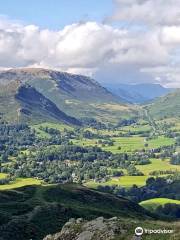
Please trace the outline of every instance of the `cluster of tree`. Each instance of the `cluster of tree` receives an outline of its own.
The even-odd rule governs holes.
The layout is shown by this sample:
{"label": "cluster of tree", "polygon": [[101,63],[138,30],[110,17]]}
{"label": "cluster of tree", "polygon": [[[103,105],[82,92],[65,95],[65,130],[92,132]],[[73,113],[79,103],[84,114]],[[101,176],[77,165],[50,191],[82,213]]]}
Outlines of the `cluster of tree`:
{"label": "cluster of tree", "polygon": [[58,129],[50,128],[46,126],[47,127],[40,126],[40,128],[39,129],[51,135],[61,135],[61,133]]}
{"label": "cluster of tree", "polygon": [[13,181],[14,181],[15,177],[9,176],[6,177],[1,179],[0,180],[0,185],[3,185],[8,184]]}
{"label": "cluster of tree", "polygon": [[120,127],[127,126],[137,123],[137,119],[135,118],[131,118],[133,119],[123,119],[119,121],[116,127]]}
{"label": "cluster of tree", "polygon": [[151,171],[149,174],[149,175],[154,176],[164,175],[175,174],[176,172],[176,170],[159,170],[157,171],[156,169],[155,171]]}
{"label": "cluster of tree", "polygon": [[64,161],[64,160],[87,161],[91,162],[96,160],[100,160],[108,158],[111,156],[111,153],[106,151],[104,151],[100,148],[96,146],[88,147],[84,147],[73,145],[60,145],[62,146],[47,148],[43,148],[38,150],[35,157],[36,159],[36,161],[40,162],[49,160],[51,161],[55,160]]}
{"label": "cluster of tree", "polygon": [[176,165],[180,165],[180,153],[179,153],[172,155],[171,160],[170,158],[170,163]]}
{"label": "cluster of tree", "polygon": [[166,203],[168,204],[158,206],[156,210],[155,209],[155,213],[159,214],[157,215],[162,215],[166,217],[171,218],[179,219],[180,217],[180,205],[178,204]]}
{"label": "cluster of tree", "polygon": [[109,128],[108,125],[104,124],[105,123],[100,122],[93,118],[82,118],[80,119],[83,124],[84,125],[90,127],[92,127],[98,130],[104,129],[108,129]]}
{"label": "cluster of tree", "polygon": [[129,176],[142,176],[145,175],[134,166],[135,165],[130,164],[127,169],[127,172]]}

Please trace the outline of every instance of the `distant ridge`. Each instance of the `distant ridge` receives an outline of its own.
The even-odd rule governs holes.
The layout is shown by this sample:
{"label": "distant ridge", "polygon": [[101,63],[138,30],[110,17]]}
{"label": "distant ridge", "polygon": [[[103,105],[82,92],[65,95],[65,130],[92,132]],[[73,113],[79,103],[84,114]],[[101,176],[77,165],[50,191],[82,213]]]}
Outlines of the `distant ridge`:
{"label": "distant ridge", "polygon": [[91,78],[86,76],[71,74],[69,73],[39,68],[21,68],[19,69],[12,69],[4,71],[0,71],[0,85],[6,85],[13,81],[20,81],[24,84],[28,84],[34,88],[46,98],[56,105],[59,109],[68,115],[75,117],[76,119],[93,118],[104,121],[104,119],[110,121],[119,121],[119,119],[132,113],[134,115],[135,111],[134,106],[130,106],[124,102],[121,98],[112,93],[105,88],[101,86],[98,82]]}
{"label": "distant ridge", "polygon": [[7,85],[0,85],[0,111],[4,118],[5,119],[11,122],[13,121],[17,122],[25,121],[32,122],[50,120],[54,120],[69,124],[73,124],[80,125],[80,122],[76,119],[67,115],[62,111],[51,101],[40,93],[33,87],[28,84],[23,83],[19,80],[9,82]]}
{"label": "distant ridge", "polygon": [[[119,103],[120,99],[105,88],[101,86],[98,82],[91,78],[86,76],[73,74],[52,70],[40,68],[16,68],[18,69],[13,69],[2,71],[0,73],[0,83],[8,82],[14,80],[19,80],[25,83],[30,83],[33,87],[40,88],[40,90],[46,90],[47,84],[50,89],[48,89],[49,91],[58,90],[60,91],[61,95],[74,99],[82,101],[101,102],[105,102],[114,101]],[[46,86],[45,84],[46,81]]]}
{"label": "distant ridge", "polygon": [[175,89],[166,88],[162,86],[159,84],[154,84],[148,83],[146,84],[136,84],[132,85],[128,84],[118,84],[112,85],[114,84],[109,84],[105,85],[110,91],[123,99],[125,99],[123,100],[130,103],[134,103],[141,104],[150,101],[158,97],[163,96],[174,90]]}

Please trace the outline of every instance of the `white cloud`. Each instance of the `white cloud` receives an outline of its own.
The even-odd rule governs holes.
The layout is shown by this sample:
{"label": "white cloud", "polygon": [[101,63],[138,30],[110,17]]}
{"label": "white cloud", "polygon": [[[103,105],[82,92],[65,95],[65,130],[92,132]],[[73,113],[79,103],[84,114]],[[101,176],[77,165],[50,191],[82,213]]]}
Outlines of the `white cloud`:
{"label": "white cloud", "polygon": [[171,87],[176,88],[180,87],[180,67],[177,65],[173,65],[169,66],[160,66],[152,68],[149,68],[141,69],[142,74],[143,73],[147,73],[153,76],[156,81],[157,82],[165,86],[166,87]]}
{"label": "white cloud", "polygon": [[143,23],[153,25],[173,25],[180,24],[180,1],[178,0],[114,0],[116,7],[114,14],[111,19],[117,20],[121,20],[129,22],[133,24],[138,23],[142,24]]}
{"label": "white cloud", "polygon": [[[109,71],[108,77],[108,81],[113,81],[114,76],[113,71],[121,81],[135,82],[142,81],[150,81],[150,76],[152,81],[157,81],[158,77],[162,78],[163,74],[154,70],[159,66],[163,66],[164,72],[168,71],[170,65],[173,70],[172,63],[176,63],[176,67],[180,61],[178,52],[180,40],[180,26],[155,26],[147,30],[143,31],[114,27],[93,22],[78,23],[67,26],[58,31],[54,31],[46,29],[41,29],[37,26],[33,25],[26,25],[8,20],[4,17],[0,19],[0,68],[21,67],[42,67],[55,69],[93,76],[102,76],[101,82],[105,79],[103,72]],[[178,77],[171,78],[178,84]],[[165,77],[166,83],[171,84],[169,79]],[[131,4],[132,0],[125,1]],[[147,1],[141,1],[142,4]]]}
{"label": "white cloud", "polygon": [[163,27],[161,31],[161,41],[165,44],[169,44],[173,46],[178,45],[180,45],[180,26],[170,26],[172,27],[167,26],[165,27]]}

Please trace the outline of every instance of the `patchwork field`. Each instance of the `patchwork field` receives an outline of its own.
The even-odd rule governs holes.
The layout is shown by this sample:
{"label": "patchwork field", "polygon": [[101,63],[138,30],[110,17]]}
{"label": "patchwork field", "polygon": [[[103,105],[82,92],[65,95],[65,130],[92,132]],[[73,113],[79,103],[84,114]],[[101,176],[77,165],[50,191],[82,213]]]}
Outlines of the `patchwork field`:
{"label": "patchwork field", "polygon": [[110,151],[113,153],[117,153],[130,152],[137,151],[141,149],[149,149],[158,148],[162,146],[169,146],[175,143],[174,139],[169,138],[162,136],[158,137],[158,138],[147,141],[146,140],[144,137],[137,136],[133,136],[131,137],[111,137],[110,139],[114,141],[114,142],[113,146],[102,146],[102,144],[98,144],[98,140],[101,140],[99,139],[87,139],[83,138],[79,140],[72,140],[74,144],[77,144],[83,146],[88,146],[99,145],[103,150]]}
{"label": "patchwork field", "polygon": [[[45,131],[45,128],[50,128],[58,130],[61,132],[65,132],[65,129],[74,131],[74,138],[70,139],[75,145],[79,145],[84,147],[91,146],[99,146],[103,150],[112,152],[113,154],[124,153],[132,154],[134,152],[151,149],[155,149],[164,146],[169,146],[174,145],[176,139],[163,136],[165,135],[156,136],[148,141],[143,135],[144,133],[148,133],[152,131],[152,126],[145,121],[141,120],[143,121],[133,124],[129,126],[125,126],[112,129],[97,129],[89,127],[83,129],[77,134],[74,128],[70,126],[64,124],[50,123],[48,122],[30,126],[36,133],[40,138],[49,139],[52,137],[50,134]],[[143,173],[145,176],[129,176],[126,169],[119,169],[117,168],[113,171],[119,170],[123,171],[125,176],[119,177],[113,177],[108,181],[104,183],[104,180],[99,183],[92,180],[87,181],[86,186],[92,187],[96,187],[99,185],[119,185],[125,187],[130,187],[134,184],[138,186],[142,186],[146,184],[146,180],[151,176],[150,173],[154,171],[165,171],[169,170],[176,171],[180,171],[180,166],[170,164],[169,159],[161,160],[163,159],[153,158],[155,159],[150,159],[151,163],[144,165],[135,165],[136,169]],[[36,179],[25,179],[21,178],[10,184],[0,186],[0,189],[10,189],[15,187],[28,185],[35,184],[40,184],[40,181]],[[96,135],[96,137],[90,138],[86,138],[82,136],[83,131],[89,131]],[[3,166],[8,165],[11,161],[16,161],[15,157],[9,157],[9,162],[3,164]],[[45,148],[46,150],[48,148],[52,150],[59,146],[54,144],[55,145],[47,146]],[[110,141],[113,143],[112,146],[105,143],[104,145],[103,141]],[[29,150],[22,150],[21,153],[25,153],[27,154]],[[0,178],[5,178],[6,175],[0,174]],[[98,135],[104,137],[98,139]],[[158,124],[161,125],[162,124],[159,120]],[[172,124],[177,124],[177,122],[173,122]],[[121,134],[126,134],[122,137]],[[102,143],[99,142],[101,139]]]}
{"label": "patchwork field", "polygon": [[[114,146],[103,147],[104,150],[110,151],[114,153],[127,152],[131,152],[136,150],[143,149],[143,148],[148,149],[157,148],[161,146],[168,146],[173,144],[174,142],[174,140],[163,136],[158,137],[158,138],[147,141],[146,141],[144,137],[134,136],[132,137],[126,137],[112,138],[113,141],[114,139]],[[148,144],[146,148],[145,144]],[[119,146],[120,148],[120,149],[118,148]]]}

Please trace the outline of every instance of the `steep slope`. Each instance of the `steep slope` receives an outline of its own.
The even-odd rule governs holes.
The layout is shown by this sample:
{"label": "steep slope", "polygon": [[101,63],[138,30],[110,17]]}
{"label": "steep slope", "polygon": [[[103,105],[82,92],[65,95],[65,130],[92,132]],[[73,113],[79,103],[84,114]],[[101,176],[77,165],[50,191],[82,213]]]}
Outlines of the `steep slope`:
{"label": "steep slope", "polygon": [[180,90],[178,90],[174,92],[167,95],[163,97],[159,98],[152,103],[153,104],[147,105],[147,109],[149,112],[153,117],[159,119],[157,118],[174,117],[180,117]]}
{"label": "steep slope", "polygon": [[43,91],[48,89],[50,93],[58,91],[61,95],[61,98],[69,99],[75,99],[80,101],[93,102],[107,102],[114,101],[118,102],[120,99],[111,93],[94,80],[88,77],[80,75],[75,75],[67,73],[50,70],[42,69],[25,68],[23,69],[13,69],[6,71],[0,73],[0,82],[15,80],[20,80],[20,81],[29,83],[35,87],[39,90]]}
{"label": "steep slope", "polygon": [[123,99],[127,102],[134,103],[143,103],[154,99],[158,97],[163,96],[167,94],[173,90],[169,88],[165,88],[159,84],[136,84],[132,85],[124,84],[113,85],[109,84],[111,85],[107,85],[107,87],[109,90]]}
{"label": "steep slope", "polygon": [[[75,75],[67,73],[43,69],[34,68],[34,69],[25,68],[23,69],[13,69],[6,71],[0,72],[0,83],[6,83],[15,80],[19,80],[23,82],[23,83],[27,83],[34,87],[42,94],[47,98],[53,102],[56,106],[67,114],[73,116],[77,118],[86,117],[95,117],[100,118],[104,117],[105,119],[116,118],[114,112],[112,114],[112,109],[111,104],[121,106],[123,107],[119,108],[117,115],[119,116],[128,115],[130,111],[134,111],[133,107],[126,106],[123,102],[119,97],[114,95],[94,80],[88,77],[79,75]],[[106,103],[106,107],[100,106]]]}
{"label": "steep slope", "polygon": [[77,185],[72,185],[69,184],[65,185],[39,186],[32,186],[6,191],[0,191],[0,230],[1,234],[0,239],[5,240],[13,239],[14,240],[27,240],[31,239],[36,240],[43,239],[47,234],[59,231],[65,222],[66,222],[71,218],[76,218],[81,217],[85,219],[91,219],[102,216],[109,218],[115,216],[121,217],[124,219],[128,218],[144,219],[152,219],[147,211],[136,204],[123,198],[119,198],[109,194],[102,193]]}
{"label": "steep slope", "polygon": [[48,120],[54,120],[63,122],[69,124],[80,124],[80,122],[74,118],[66,115],[65,113],[58,109],[58,108],[55,104],[45,97],[34,88],[27,84],[23,84],[19,81],[12,81],[6,85],[0,85],[0,112],[4,119],[10,121],[23,122],[25,121],[36,122]]}

